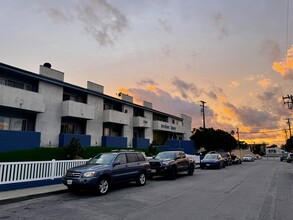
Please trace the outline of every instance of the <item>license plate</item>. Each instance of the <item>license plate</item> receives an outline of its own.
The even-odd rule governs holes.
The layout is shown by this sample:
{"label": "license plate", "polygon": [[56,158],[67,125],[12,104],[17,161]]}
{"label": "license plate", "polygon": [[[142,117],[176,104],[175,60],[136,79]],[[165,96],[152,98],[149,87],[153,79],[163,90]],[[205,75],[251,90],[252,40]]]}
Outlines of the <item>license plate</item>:
{"label": "license plate", "polygon": [[155,169],[151,169],[151,173],[156,173],[156,170]]}
{"label": "license plate", "polygon": [[206,164],[206,166],[210,166],[210,164]]}
{"label": "license plate", "polygon": [[72,180],[67,180],[67,184],[70,185],[72,185]]}

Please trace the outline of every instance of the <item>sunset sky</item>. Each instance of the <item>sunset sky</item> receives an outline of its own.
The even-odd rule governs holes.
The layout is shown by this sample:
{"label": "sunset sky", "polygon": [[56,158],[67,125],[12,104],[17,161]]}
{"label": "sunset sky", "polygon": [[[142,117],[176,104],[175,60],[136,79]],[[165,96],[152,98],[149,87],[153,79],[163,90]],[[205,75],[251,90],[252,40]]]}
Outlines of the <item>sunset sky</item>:
{"label": "sunset sky", "polygon": [[293,112],[284,103],[282,96],[293,95],[293,0],[124,0],[66,0],[62,1],[52,0],[2,0],[0,10],[0,25],[2,29],[0,36],[1,47],[0,52],[1,62],[37,73],[41,64],[48,62],[52,64],[52,68],[64,72],[66,82],[85,87],[88,80],[104,86],[104,90],[107,95],[117,97],[117,93],[121,91],[133,96],[136,103],[140,104],[144,101],[152,102],[154,109],[180,116],[181,113],[191,116],[193,121],[192,127],[197,128],[202,126],[200,100],[206,101],[206,126],[229,131],[239,128],[240,138],[249,144],[253,143],[284,144],[286,139],[285,130],[289,128],[286,119],[290,117],[293,126]]}

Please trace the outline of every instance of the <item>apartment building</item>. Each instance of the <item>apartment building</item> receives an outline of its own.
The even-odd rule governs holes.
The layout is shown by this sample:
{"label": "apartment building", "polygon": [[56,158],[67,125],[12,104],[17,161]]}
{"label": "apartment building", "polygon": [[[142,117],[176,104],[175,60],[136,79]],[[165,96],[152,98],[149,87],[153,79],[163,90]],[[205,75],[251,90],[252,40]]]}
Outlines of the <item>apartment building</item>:
{"label": "apartment building", "polygon": [[179,117],[153,109],[152,103],[146,101],[141,105],[133,103],[133,97],[126,94],[120,93],[118,97],[114,97],[104,94],[104,87],[96,83],[87,81],[87,89],[64,82],[64,73],[53,69],[49,63],[40,66],[38,74],[14,67],[6,64],[0,63],[0,151],[4,151],[40,147],[62,147],[68,144],[72,138],[79,138],[81,145],[85,147],[92,146],[103,146],[145,148],[149,146],[152,142],[163,146],[171,140],[181,142],[188,141],[191,134],[191,117],[183,114]]}

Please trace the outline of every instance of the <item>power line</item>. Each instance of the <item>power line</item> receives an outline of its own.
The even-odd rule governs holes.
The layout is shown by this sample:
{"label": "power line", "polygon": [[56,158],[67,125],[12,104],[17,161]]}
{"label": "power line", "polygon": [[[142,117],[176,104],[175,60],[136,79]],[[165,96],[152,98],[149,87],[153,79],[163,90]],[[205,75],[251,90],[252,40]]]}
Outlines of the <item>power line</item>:
{"label": "power line", "polygon": [[276,130],[265,131],[251,132],[239,132],[242,134],[250,134],[265,133],[269,133],[278,132],[282,132],[285,130],[283,129],[280,129]]}

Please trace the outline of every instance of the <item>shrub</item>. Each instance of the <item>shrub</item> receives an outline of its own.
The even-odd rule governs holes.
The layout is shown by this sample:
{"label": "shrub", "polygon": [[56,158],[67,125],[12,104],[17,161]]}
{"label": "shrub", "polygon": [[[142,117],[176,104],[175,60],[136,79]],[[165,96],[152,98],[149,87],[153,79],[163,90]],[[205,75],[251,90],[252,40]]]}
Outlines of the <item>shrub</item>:
{"label": "shrub", "polygon": [[69,159],[76,159],[80,157],[84,149],[81,146],[80,142],[78,138],[72,138],[72,140],[71,140],[69,145],[65,146],[64,149],[66,156]]}

